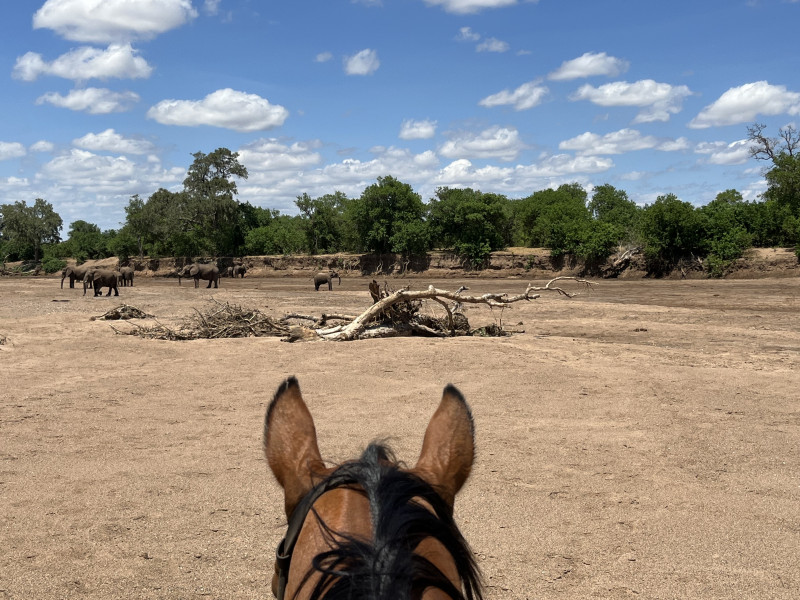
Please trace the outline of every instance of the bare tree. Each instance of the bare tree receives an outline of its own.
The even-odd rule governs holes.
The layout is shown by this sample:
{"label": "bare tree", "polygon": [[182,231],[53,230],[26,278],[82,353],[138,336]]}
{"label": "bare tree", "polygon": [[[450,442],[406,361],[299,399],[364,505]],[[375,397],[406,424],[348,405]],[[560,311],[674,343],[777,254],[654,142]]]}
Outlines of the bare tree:
{"label": "bare tree", "polygon": [[760,160],[769,160],[774,163],[781,154],[786,154],[793,158],[800,150],[800,135],[794,125],[788,125],[779,129],[779,136],[772,138],[767,136],[764,132],[766,125],[759,123],[755,123],[747,128],[748,138],[751,143],[749,152],[751,157]]}

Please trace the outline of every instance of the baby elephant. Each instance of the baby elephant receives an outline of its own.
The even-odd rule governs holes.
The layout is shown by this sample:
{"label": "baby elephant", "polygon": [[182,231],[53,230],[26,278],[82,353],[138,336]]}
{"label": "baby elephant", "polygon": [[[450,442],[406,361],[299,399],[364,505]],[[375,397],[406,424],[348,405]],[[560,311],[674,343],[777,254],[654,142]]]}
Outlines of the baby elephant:
{"label": "baby elephant", "polygon": [[90,282],[94,285],[94,296],[98,296],[102,295],[102,287],[108,287],[109,289],[106,295],[110,296],[113,289],[115,296],[119,296],[118,289],[118,280],[120,273],[116,271],[101,269],[91,270],[85,275],[83,282],[84,284],[84,297],[86,294],[86,290]]}
{"label": "baby elephant", "polygon": [[134,273],[134,269],[130,267],[122,267],[118,270],[120,274],[119,281],[122,287],[133,286]]}
{"label": "baby elephant", "polygon": [[319,291],[320,286],[327,283],[328,290],[332,290],[332,280],[337,277],[340,285],[341,285],[341,279],[338,273],[334,271],[330,271],[328,272],[321,272],[314,276],[314,280],[315,290]]}

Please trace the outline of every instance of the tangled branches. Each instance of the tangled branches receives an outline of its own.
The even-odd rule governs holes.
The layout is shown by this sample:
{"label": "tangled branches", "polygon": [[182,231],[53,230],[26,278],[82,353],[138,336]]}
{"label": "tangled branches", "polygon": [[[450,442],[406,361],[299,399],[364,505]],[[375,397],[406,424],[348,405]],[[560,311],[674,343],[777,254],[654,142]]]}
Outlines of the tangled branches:
{"label": "tangled branches", "polygon": [[289,334],[289,327],[278,322],[256,309],[246,309],[238,305],[227,303],[221,303],[211,297],[212,305],[202,312],[194,308],[195,314],[188,317],[178,328],[170,328],[156,320],[156,326],[144,327],[135,324],[135,329],[124,332],[112,327],[119,334],[135,335],[149,339],[159,339],[177,341],[190,340],[274,336],[285,336]]}

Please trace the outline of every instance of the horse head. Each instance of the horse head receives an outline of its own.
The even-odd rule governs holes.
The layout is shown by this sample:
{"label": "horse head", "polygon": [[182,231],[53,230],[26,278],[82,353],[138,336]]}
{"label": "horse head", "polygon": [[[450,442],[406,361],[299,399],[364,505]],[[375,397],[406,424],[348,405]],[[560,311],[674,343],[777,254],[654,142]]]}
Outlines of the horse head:
{"label": "horse head", "polygon": [[419,458],[413,469],[404,468],[384,444],[371,443],[360,458],[335,467],[326,467],[319,450],[314,422],[294,377],[282,383],[267,410],[264,429],[264,448],[268,464],[284,492],[284,508],[289,522],[287,534],[278,547],[272,587],[277,598],[319,599],[347,598],[394,599],[481,599],[480,576],[471,551],[452,518],[455,497],[469,476],[474,459],[474,432],[471,412],[461,393],[451,385],[446,386],[441,400],[426,429]]}

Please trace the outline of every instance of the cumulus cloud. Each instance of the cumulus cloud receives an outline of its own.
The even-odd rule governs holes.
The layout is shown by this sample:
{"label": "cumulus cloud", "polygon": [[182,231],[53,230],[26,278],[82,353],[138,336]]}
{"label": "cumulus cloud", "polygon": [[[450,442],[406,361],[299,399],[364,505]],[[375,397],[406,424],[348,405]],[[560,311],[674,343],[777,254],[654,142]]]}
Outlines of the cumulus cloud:
{"label": "cumulus cloud", "polygon": [[687,125],[691,128],[700,129],[715,126],[723,126],[754,121],[759,114],[771,116],[782,114],[796,115],[800,114],[800,93],[790,91],[784,86],[770,84],[766,81],[758,81],[729,89],[713,103],[707,106]]}
{"label": "cumulus cloud", "polygon": [[239,150],[239,161],[248,168],[249,173],[268,172],[294,172],[314,167],[322,161],[322,156],[315,150],[321,145],[318,141],[302,142],[297,142],[290,144],[286,144],[275,138],[261,139],[246,145]]}
{"label": "cumulus cloud", "polygon": [[26,81],[33,81],[44,75],[56,76],[71,80],[82,81],[91,79],[128,78],[132,79],[149,77],[153,68],[128,44],[112,44],[104,50],[91,47],[81,47],[73,50],[50,62],[45,61],[39,53],[29,52],[18,58],[12,72],[12,77]]}
{"label": "cumulus cloud", "polygon": [[416,120],[408,119],[403,121],[399,135],[400,139],[408,140],[421,139],[429,139],[434,137],[437,125],[437,121],[427,120]]}
{"label": "cumulus cloud", "polygon": [[376,51],[371,49],[364,49],[354,55],[346,57],[344,63],[345,71],[347,75],[369,75],[375,72],[380,66],[380,62]]}
{"label": "cumulus cloud", "polygon": [[481,52],[486,52],[503,53],[508,51],[510,47],[507,42],[494,38],[486,38],[485,40],[476,46],[476,51]]}
{"label": "cumulus cloud", "polygon": [[271,129],[282,125],[288,116],[288,110],[279,105],[273,105],[260,96],[225,88],[211,93],[201,100],[163,100],[148,110],[147,117],[166,125],[193,126],[206,125],[230,129],[241,132],[251,132]]}
{"label": "cumulus cloud", "polygon": [[622,81],[610,83],[596,87],[586,84],[582,86],[569,97],[571,101],[586,100],[601,106],[627,106],[644,107],[634,119],[633,123],[643,123],[657,121],[669,121],[670,115],[680,112],[683,98],[692,94],[687,86],[673,86],[669,84],[656,82],[648,79],[631,83]]}
{"label": "cumulus cloud", "polygon": [[29,152],[35,152],[50,153],[54,151],[55,145],[51,142],[45,140],[41,140],[36,142],[29,147]]}
{"label": "cumulus cloud", "polygon": [[82,111],[92,114],[107,114],[128,111],[132,105],[139,101],[140,97],[135,92],[114,92],[108,89],[89,87],[89,88],[73,90],[64,96],[56,92],[49,92],[41,96],[36,100],[36,104],[40,105],[45,103],[75,111]]}
{"label": "cumulus cloud", "polygon": [[507,161],[515,159],[522,150],[526,147],[519,138],[519,134],[516,129],[503,127],[491,127],[477,134],[467,133],[458,135],[443,144],[439,150],[440,154],[447,158],[494,158]]}
{"label": "cumulus cloud", "polygon": [[742,164],[748,161],[750,157],[750,149],[753,143],[745,139],[735,141],[730,143],[720,142],[708,142],[700,144],[694,149],[696,153],[709,155],[706,161],[708,164],[721,165],[733,165]]}
{"label": "cumulus cloud", "polygon": [[155,147],[150,141],[127,138],[118,133],[114,129],[110,128],[102,132],[98,133],[89,133],[82,137],[73,140],[73,145],[80,148],[97,152],[110,152],[118,154],[125,154],[144,155],[149,154],[155,151]]}
{"label": "cumulus cloud", "polygon": [[332,53],[328,52],[324,52],[317,54],[315,58],[315,62],[323,63],[326,62],[330,61],[333,57]]}
{"label": "cumulus cloud", "polygon": [[563,183],[572,183],[588,174],[594,174],[606,171],[614,166],[612,160],[605,158],[580,156],[576,157],[566,154],[543,157],[539,162],[505,167],[491,165],[476,167],[468,159],[458,159],[448,164],[439,171],[433,182],[436,186],[469,187],[480,189],[491,189],[501,193],[512,194],[529,193],[530,189],[554,188]]}
{"label": "cumulus cloud", "polygon": [[447,12],[458,14],[473,14],[485,9],[498,8],[516,5],[520,3],[519,0],[425,0],[425,3],[430,6],[440,6]]}
{"label": "cumulus cloud", "polygon": [[239,184],[240,198],[258,202],[268,196],[272,207],[287,210],[294,210],[294,201],[298,193],[307,193],[313,197],[326,194],[335,189],[354,197],[360,195],[365,187],[387,173],[391,173],[400,180],[414,183],[427,181],[435,175],[438,162],[436,155],[429,150],[416,155],[406,149],[391,147],[375,147],[370,150],[375,156],[370,161],[350,158],[316,168],[299,169],[291,168],[294,161],[321,162],[320,158],[309,150],[320,145],[317,141],[288,144],[277,140],[262,140],[239,150],[241,163],[248,167],[249,179]]}
{"label": "cumulus cloud", "polygon": [[[68,40],[93,43],[108,43],[138,39],[148,39],[182,25],[196,17],[198,12],[192,7],[191,0],[137,0],[133,2],[129,0],[48,0],[33,16],[33,29],[45,28],[50,29]],[[206,5],[219,3],[211,0],[207,0]]]}
{"label": "cumulus cloud", "polygon": [[519,111],[532,108],[540,104],[549,92],[547,86],[542,86],[540,80],[535,80],[523,84],[513,91],[507,89],[487,97],[479,101],[479,106],[490,107],[508,105],[513,106],[515,110]]}
{"label": "cumulus cloud", "polygon": [[663,139],[650,135],[644,136],[637,130],[628,128],[602,135],[586,132],[570,139],[563,141],[559,144],[559,149],[575,151],[582,156],[588,156],[622,154],[633,151],[649,149],[655,149],[665,151],[678,151],[687,149],[689,145],[687,138],[669,139]]}
{"label": "cumulus cloud", "polygon": [[86,150],[73,149],[68,153],[58,156],[44,165],[36,177],[38,181],[57,181],[60,188],[65,189],[71,188],[93,193],[112,194],[150,193],[159,187],[166,187],[180,181],[185,174],[185,169],[175,169],[165,170],[157,163],[135,161],[125,156],[116,156],[98,155]]}
{"label": "cumulus cloud", "polygon": [[15,142],[8,142],[0,141],[0,160],[5,160],[22,157],[26,155],[26,149],[21,143]]}
{"label": "cumulus cloud", "polygon": [[603,53],[594,53],[588,52],[577,58],[563,62],[559,68],[548,75],[547,79],[561,81],[594,76],[601,76],[616,77],[629,69],[629,62]]}

